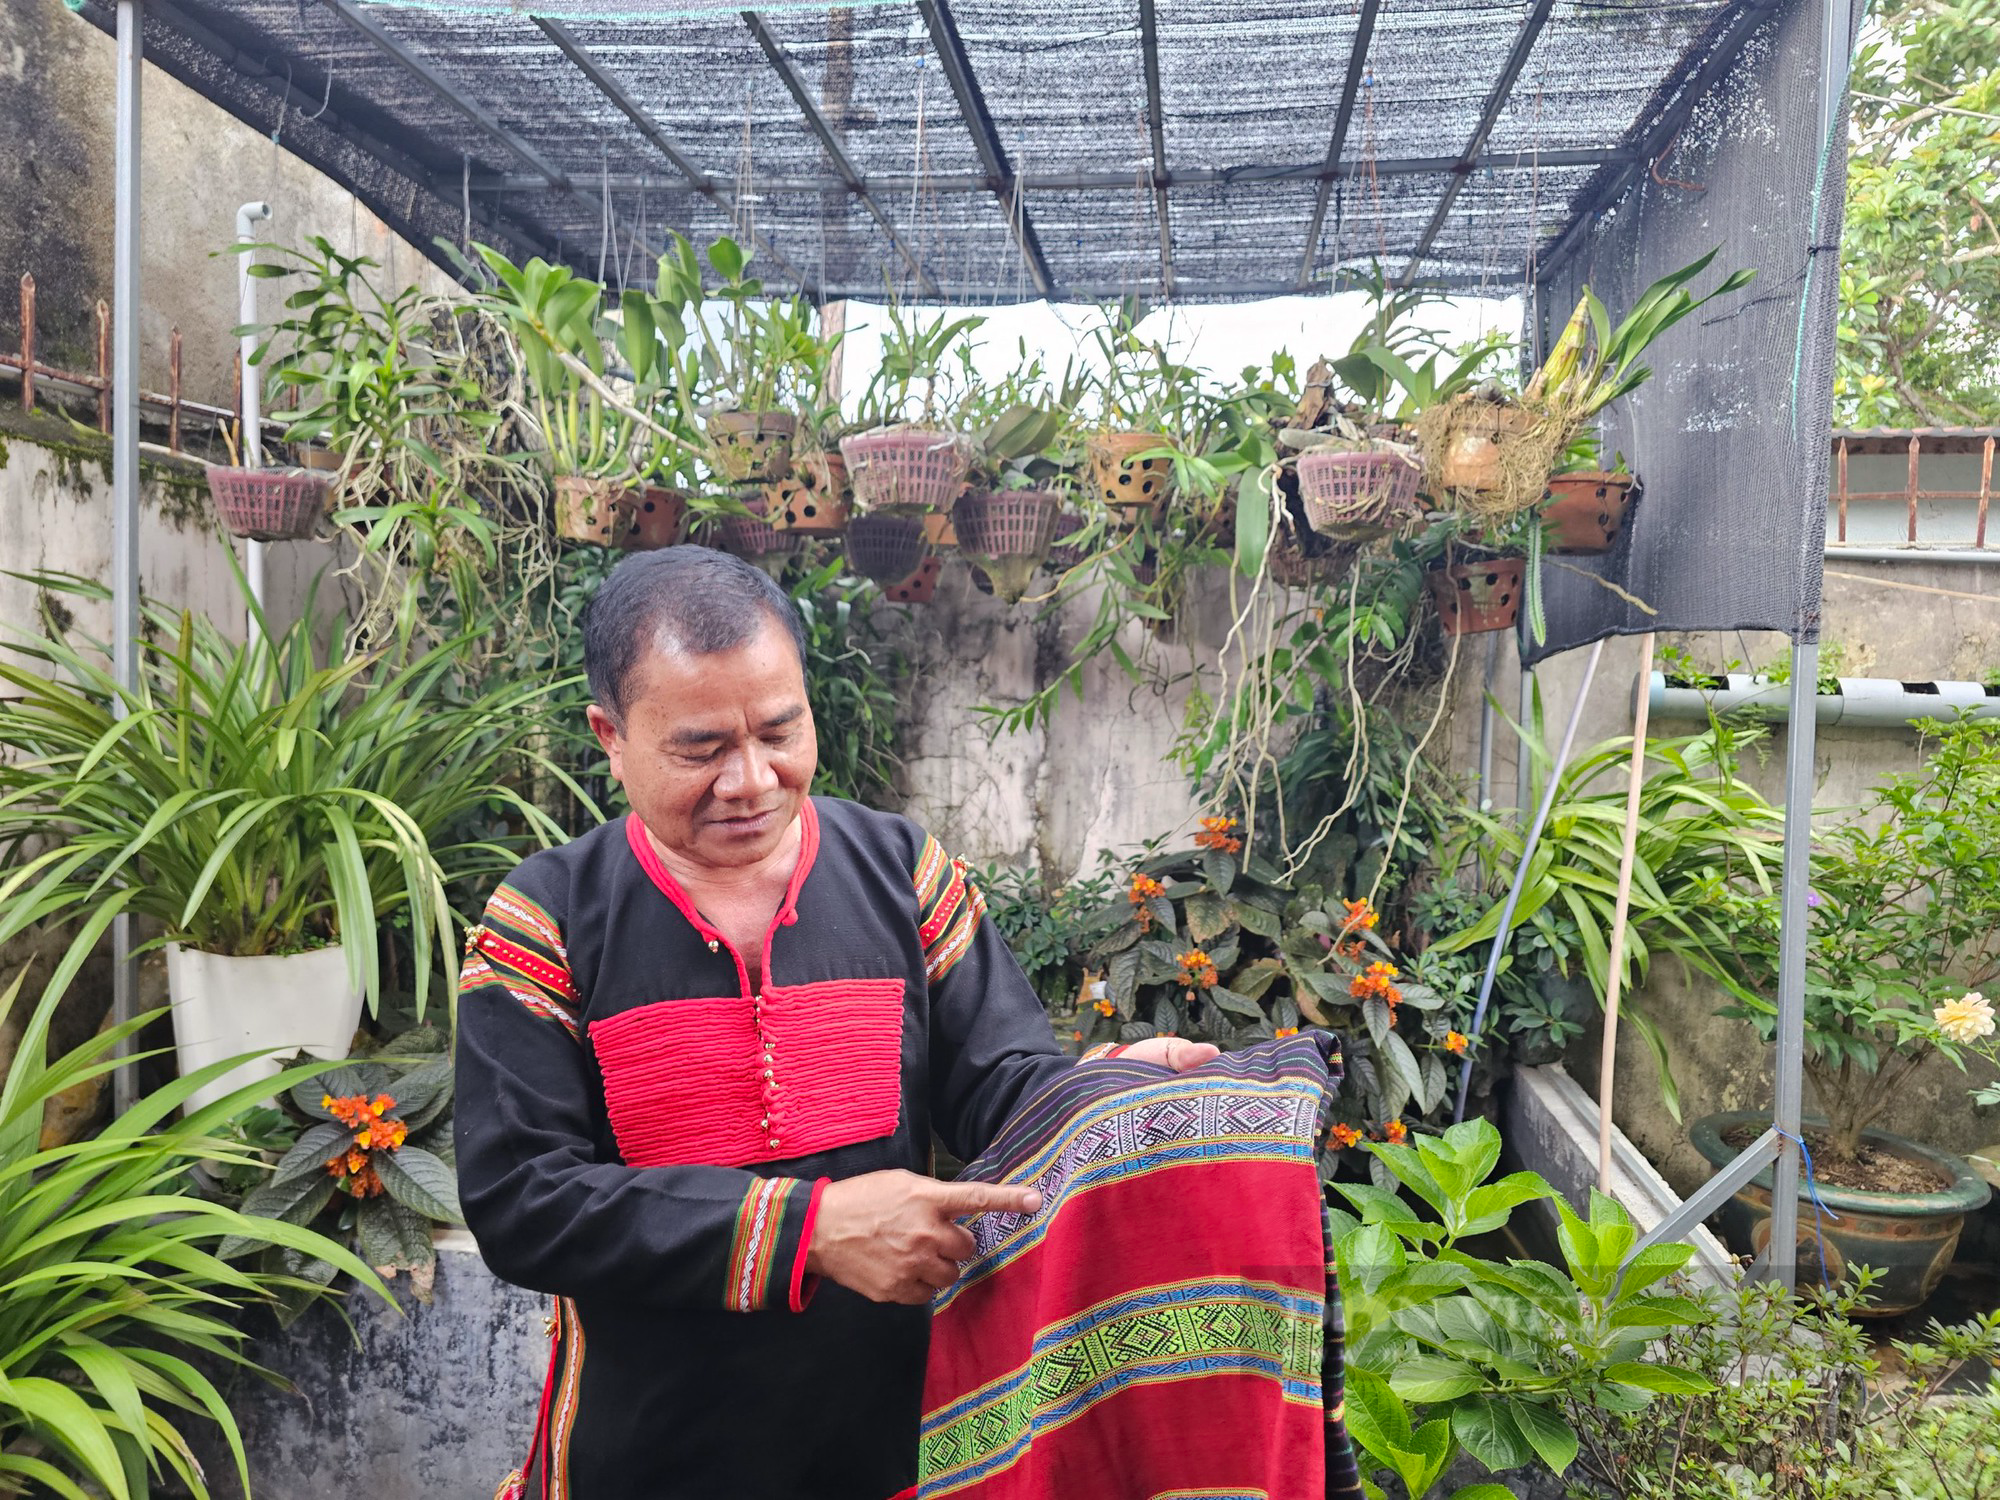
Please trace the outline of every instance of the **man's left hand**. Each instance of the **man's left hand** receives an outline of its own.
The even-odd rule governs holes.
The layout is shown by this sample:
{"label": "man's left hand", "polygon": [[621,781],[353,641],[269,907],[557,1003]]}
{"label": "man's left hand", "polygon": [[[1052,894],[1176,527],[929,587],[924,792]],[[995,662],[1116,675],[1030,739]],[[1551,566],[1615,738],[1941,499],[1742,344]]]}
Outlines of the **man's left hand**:
{"label": "man's left hand", "polygon": [[1155,1036],[1129,1045],[1117,1055],[1121,1058],[1162,1065],[1176,1072],[1188,1071],[1220,1056],[1220,1049],[1214,1044],[1192,1042],[1178,1037]]}

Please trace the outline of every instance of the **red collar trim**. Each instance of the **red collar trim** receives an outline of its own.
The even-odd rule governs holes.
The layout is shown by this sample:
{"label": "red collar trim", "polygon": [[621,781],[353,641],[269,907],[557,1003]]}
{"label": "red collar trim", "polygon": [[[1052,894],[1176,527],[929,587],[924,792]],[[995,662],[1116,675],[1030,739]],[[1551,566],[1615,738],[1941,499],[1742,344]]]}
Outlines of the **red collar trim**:
{"label": "red collar trim", "polygon": [[[627,843],[648,877],[685,917],[706,942],[718,942],[735,954],[734,948],[723,935],[706,922],[679,882],[664,865],[642,821],[633,813],[628,813],[625,820]],[[816,858],[819,845],[819,823],[813,799],[809,796],[802,803],[800,812],[801,842],[796,865],[763,946],[763,973],[768,984],[771,946],[777,927],[796,921],[796,902]]]}

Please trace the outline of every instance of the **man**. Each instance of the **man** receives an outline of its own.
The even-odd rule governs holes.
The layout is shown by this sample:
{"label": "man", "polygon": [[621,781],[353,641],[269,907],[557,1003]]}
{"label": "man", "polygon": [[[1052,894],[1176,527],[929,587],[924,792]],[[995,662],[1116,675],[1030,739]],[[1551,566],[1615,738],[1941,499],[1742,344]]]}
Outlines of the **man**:
{"label": "man", "polygon": [[[913,1494],[929,1300],[973,1249],[956,1216],[1039,1206],[1029,1189],[939,1183],[926,1176],[933,1130],[963,1159],[979,1154],[1013,1112],[1067,1068],[1040,1006],[957,863],[908,820],[807,793],[818,760],[797,613],[771,579],[739,559],[685,546],[625,560],[593,599],[584,624],[591,722],[634,812],[522,864],[498,890],[469,941],[459,1006],[457,1160],[465,1215],[496,1275],[558,1297],[549,1387],[518,1493],[556,1500],[883,1500]],[[1156,1038],[1125,1053],[1185,1070],[1216,1055],[1208,1045]]]}

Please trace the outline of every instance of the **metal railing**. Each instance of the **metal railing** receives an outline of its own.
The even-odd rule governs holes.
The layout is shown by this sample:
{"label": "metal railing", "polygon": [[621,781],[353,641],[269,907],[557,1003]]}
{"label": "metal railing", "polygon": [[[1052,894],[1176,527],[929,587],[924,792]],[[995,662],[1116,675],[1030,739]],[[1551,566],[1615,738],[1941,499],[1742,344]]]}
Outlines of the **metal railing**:
{"label": "metal railing", "polygon": [[[1833,471],[1834,547],[1849,545],[1849,510],[1851,503],[1903,502],[1906,520],[1901,547],[1920,547],[1919,507],[1926,502],[1974,502],[1975,508],[1971,550],[1985,551],[1989,511],[1992,499],[1996,443],[2000,428],[1925,428],[1921,429],[1859,429],[1833,432]],[[1906,482],[1900,490],[1856,491],[1850,488],[1849,465],[1851,456],[1895,453],[1899,449],[1907,455]],[[1979,487],[1969,490],[1924,488],[1919,479],[1924,456],[1980,454]],[[1961,536],[1941,544],[1963,549],[1968,545]]]}

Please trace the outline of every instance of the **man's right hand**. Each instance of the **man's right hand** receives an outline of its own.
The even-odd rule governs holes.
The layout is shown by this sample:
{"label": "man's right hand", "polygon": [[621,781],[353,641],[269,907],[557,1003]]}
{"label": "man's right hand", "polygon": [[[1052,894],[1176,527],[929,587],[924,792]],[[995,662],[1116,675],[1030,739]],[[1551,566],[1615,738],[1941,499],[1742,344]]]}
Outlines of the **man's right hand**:
{"label": "man's right hand", "polygon": [[1041,1206],[1040,1194],[1031,1189],[978,1183],[944,1183],[903,1170],[887,1170],[829,1183],[821,1193],[805,1269],[835,1281],[874,1301],[920,1305],[957,1278],[959,1261],[969,1258],[975,1249],[972,1235],[953,1219],[985,1211],[1032,1212]]}

